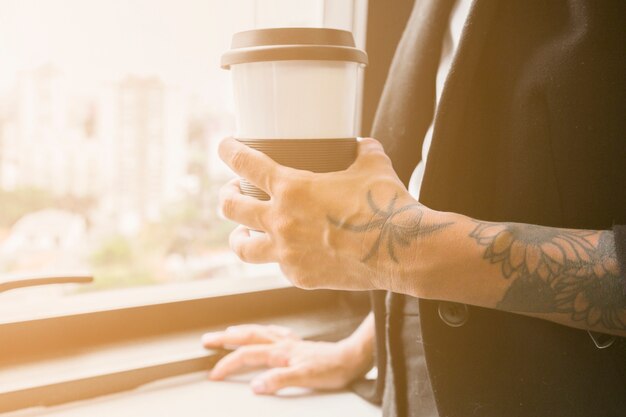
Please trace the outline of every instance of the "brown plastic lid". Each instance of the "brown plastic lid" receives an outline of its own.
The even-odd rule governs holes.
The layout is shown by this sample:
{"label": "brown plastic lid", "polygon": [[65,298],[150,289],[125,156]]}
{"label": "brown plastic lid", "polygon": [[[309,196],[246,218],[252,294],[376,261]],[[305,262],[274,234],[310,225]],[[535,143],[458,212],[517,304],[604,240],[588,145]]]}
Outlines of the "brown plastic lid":
{"label": "brown plastic lid", "polygon": [[355,47],[354,39],[351,32],[337,29],[317,28],[273,28],[253,30],[235,33],[232,39],[231,50],[223,54],[221,61],[222,68],[229,69],[231,65],[254,62],[292,60],[324,60],[356,62],[367,66],[368,58],[365,52]]}

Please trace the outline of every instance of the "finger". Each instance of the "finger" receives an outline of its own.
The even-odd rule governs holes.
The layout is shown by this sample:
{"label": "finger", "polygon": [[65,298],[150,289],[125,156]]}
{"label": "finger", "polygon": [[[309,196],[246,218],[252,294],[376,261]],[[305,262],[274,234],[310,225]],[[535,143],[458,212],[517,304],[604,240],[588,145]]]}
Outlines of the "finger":
{"label": "finger", "polygon": [[233,331],[231,332],[244,333],[256,336],[259,340],[263,339],[267,341],[266,343],[275,342],[284,339],[300,339],[299,337],[291,328],[278,325],[243,324],[241,325],[228,326],[227,331]]}
{"label": "finger", "polygon": [[249,263],[264,263],[275,262],[277,259],[274,246],[268,235],[264,233],[255,233],[251,235],[250,230],[244,226],[238,226],[230,235],[229,240],[229,244],[234,253],[242,260]]}
{"label": "finger", "polygon": [[210,378],[214,380],[219,380],[224,378],[243,369],[278,366],[286,366],[288,363],[288,358],[282,353],[282,349],[278,348],[274,345],[252,345],[242,347],[227,355],[216,364],[210,374]]}
{"label": "finger", "polygon": [[221,159],[235,172],[249,181],[253,184],[272,196],[273,183],[277,177],[285,176],[282,171],[288,169],[280,165],[264,154],[249,147],[233,138],[224,138],[219,146],[218,152]]}
{"label": "finger", "polygon": [[274,394],[282,388],[291,387],[313,387],[313,380],[310,369],[302,367],[286,367],[284,368],[275,368],[263,373],[251,381],[252,390],[257,394],[262,394],[269,395]]}
{"label": "finger", "polygon": [[284,326],[276,325],[268,325],[267,327],[269,331],[273,333],[277,339],[282,339],[286,338],[290,339],[299,340],[300,338],[292,329]]}
{"label": "finger", "polygon": [[227,218],[231,220],[258,230],[265,230],[263,219],[266,215],[270,207],[268,202],[263,201],[241,194],[239,178],[230,181],[220,189],[219,195],[220,207],[221,213]]}
{"label": "finger", "polygon": [[384,153],[384,149],[381,143],[375,139],[367,137],[369,138],[358,138],[358,155],[362,155],[372,153],[380,153],[380,152]]}
{"label": "finger", "polygon": [[391,163],[387,156],[381,143],[375,139],[371,138],[358,138],[357,158],[353,166],[356,166],[366,164],[370,164],[383,161],[386,163]]}
{"label": "finger", "polygon": [[206,333],[202,337],[202,342],[205,347],[222,347],[226,345],[239,346],[253,344],[264,344],[271,343],[277,340],[276,334],[272,327],[252,324],[231,326],[223,331]]}

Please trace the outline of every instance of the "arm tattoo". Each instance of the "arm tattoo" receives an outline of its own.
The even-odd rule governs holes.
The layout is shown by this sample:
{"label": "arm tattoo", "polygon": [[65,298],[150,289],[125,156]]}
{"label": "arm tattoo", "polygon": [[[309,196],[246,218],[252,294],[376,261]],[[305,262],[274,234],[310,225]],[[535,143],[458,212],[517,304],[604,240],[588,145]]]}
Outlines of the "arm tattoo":
{"label": "arm tattoo", "polygon": [[480,245],[485,247],[483,258],[491,263],[500,265],[502,276],[513,281],[496,308],[516,312],[541,313],[566,313],[574,322],[584,322],[591,327],[602,325],[607,330],[626,330],[626,295],[624,291],[624,278],[620,277],[613,232],[572,230],[513,223],[490,223],[477,221],[476,226],[470,235]]}
{"label": "arm tattoo", "polygon": [[371,248],[361,262],[366,262],[379,254],[381,246],[386,247],[387,254],[395,263],[399,263],[396,253],[396,246],[408,247],[415,240],[438,231],[452,224],[453,222],[424,224],[424,205],[417,203],[410,204],[396,208],[397,194],[389,201],[385,209],[380,208],[374,200],[370,189],[367,194],[367,203],[373,214],[369,222],[361,224],[353,224],[337,220],[331,216],[327,216],[329,222],[335,226],[356,233],[364,233],[372,231],[378,231],[378,235]]}

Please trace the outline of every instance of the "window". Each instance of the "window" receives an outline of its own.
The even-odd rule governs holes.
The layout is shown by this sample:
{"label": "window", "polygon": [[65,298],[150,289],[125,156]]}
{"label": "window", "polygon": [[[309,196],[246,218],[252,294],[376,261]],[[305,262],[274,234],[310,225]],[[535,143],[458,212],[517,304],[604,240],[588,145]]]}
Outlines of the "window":
{"label": "window", "polygon": [[214,152],[220,139],[233,132],[232,95],[229,74],[218,66],[221,54],[228,49],[232,32],[253,28],[285,26],[329,27],[352,30],[358,45],[364,47],[366,0],[271,0],[202,1],[188,0],[48,0],[0,0],[0,215],[0,277],[12,274],[51,274],[88,271],[96,277],[93,284],[76,287],[23,289],[1,294],[3,311],[30,302],[39,306],[41,302],[91,292],[129,287],[167,286],[169,292],[189,293],[182,287],[221,289],[238,292],[258,288],[261,276],[266,284],[281,282],[275,265],[247,265],[237,260],[227,247],[227,236],[235,225],[218,217],[216,206],[217,190],[231,175]]}
{"label": "window", "polygon": [[93,272],[95,283],[73,287],[68,285],[25,288],[0,293],[0,375],[0,413],[27,407],[58,404],[126,390],[157,379],[202,370],[212,365],[220,353],[201,350],[196,339],[205,330],[222,328],[226,323],[259,322],[295,326],[303,336],[338,340],[352,330],[367,312],[367,298],[334,291],[304,291],[289,287],[274,265],[247,265],[237,260],[227,247],[227,235],[235,225],[218,217],[216,206],[217,188],[232,176],[216,155],[217,142],[233,131],[233,107],[229,73],[219,68],[220,55],[228,48],[233,31],[276,26],[316,26],[353,30],[358,46],[364,49],[366,0],[0,0],[0,289],[11,274],[57,275],[67,272]]}

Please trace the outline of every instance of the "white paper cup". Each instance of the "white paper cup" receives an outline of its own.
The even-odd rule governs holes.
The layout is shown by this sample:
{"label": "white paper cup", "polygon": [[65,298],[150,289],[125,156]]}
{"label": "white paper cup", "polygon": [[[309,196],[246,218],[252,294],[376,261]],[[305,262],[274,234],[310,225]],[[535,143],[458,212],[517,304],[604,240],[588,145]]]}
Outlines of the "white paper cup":
{"label": "white paper cup", "polygon": [[[339,171],[348,168],[356,156],[356,126],[359,73],[367,63],[367,54],[355,47],[351,32],[332,29],[310,28],[280,28],[255,30],[237,33],[233,36],[232,49],[222,56],[222,67],[231,70],[235,96],[236,138],[250,146],[265,153],[281,164],[295,168],[319,172]],[[243,193],[267,200],[267,195],[243,179],[241,183]]]}
{"label": "white paper cup", "polygon": [[344,138],[356,136],[355,123],[357,107],[357,86],[360,64],[352,62],[324,61],[278,61],[276,62],[257,62],[246,64],[233,65],[231,69],[235,95],[236,121],[236,137],[250,139]]}

